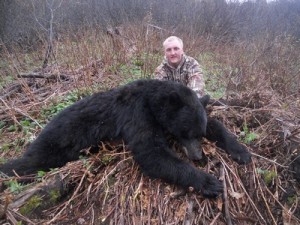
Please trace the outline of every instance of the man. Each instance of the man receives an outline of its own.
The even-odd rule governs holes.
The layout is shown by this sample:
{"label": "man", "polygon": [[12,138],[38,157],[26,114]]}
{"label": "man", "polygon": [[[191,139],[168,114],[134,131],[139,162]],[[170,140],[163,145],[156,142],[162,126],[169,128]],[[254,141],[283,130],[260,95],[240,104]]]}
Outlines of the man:
{"label": "man", "polygon": [[185,55],[183,48],[183,41],[179,38],[175,36],[169,36],[163,43],[165,57],[162,63],[156,68],[155,73],[155,79],[164,80],[171,80],[182,83],[187,86],[193,90],[197,93],[198,97],[204,96],[204,88],[205,86],[203,74],[199,64],[195,59],[189,56]]}
{"label": "man", "polygon": [[[197,93],[198,97],[201,97],[205,95],[204,89],[205,85],[203,76],[202,71],[200,67],[198,62],[193,58],[185,55],[183,49],[183,43],[181,39],[175,36],[169,36],[163,43],[165,57],[162,63],[156,68],[155,73],[155,79],[164,80],[170,80],[181,83],[187,86],[193,90]],[[225,150],[236,161],[240,164],[244,164],[249,163],[251,159],[251,155],[248,151],[246,147],[240,144],[232,134],[225,128],[223,124],[216,119],[208,117],[207,126],[206,137],[211,141],[215,142],[217,146]]]}

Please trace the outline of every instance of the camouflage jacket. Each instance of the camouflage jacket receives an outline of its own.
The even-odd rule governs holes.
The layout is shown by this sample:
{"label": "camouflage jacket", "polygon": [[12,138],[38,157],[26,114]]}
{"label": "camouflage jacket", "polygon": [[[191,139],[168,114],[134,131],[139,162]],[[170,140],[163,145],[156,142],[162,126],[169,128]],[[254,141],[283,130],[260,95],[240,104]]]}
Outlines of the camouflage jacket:
{"label": "camouflage jacket", "polygon": [[179,82],[187,86],[196,92],[199,98],[205,94],[204,89],[205,85],[204,80],[202,69],[201,69],[199,64],[194,58],[184,55],[183,56],[181,63],[177,66],[179,67],[175,68],[168,64],[166,57],[163,61],[156,69],[154,78],[156,79],[163,80],[170,80],[174,81]]}

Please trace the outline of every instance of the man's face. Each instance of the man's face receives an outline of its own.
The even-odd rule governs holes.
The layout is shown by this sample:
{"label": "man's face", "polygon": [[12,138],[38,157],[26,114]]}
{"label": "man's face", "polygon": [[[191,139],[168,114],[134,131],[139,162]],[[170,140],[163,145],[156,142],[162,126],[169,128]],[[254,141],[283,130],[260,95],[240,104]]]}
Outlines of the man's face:
{"label": "man's face", "polygon": [[183,50],[180,44],[177,40],[172,40],[174,41],[168,42],[165,46],[165,50],[164,48],[165,55],[169,64],[174,67],[176,68],[180,63],[182,58],[183,52]]}

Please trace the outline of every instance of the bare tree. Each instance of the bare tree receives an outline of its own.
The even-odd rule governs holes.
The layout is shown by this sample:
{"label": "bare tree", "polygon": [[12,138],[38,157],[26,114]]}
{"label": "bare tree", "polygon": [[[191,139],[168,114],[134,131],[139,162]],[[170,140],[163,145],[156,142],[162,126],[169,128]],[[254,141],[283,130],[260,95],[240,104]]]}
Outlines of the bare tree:
{"label": "bare tree", "polygon": [[256,35],[261,35],[267,33],[274,38],[279,35],[284,33],[300,37],[300,21],[299,16],[300,4],[300,0],[280,0],[268,2],[265,0],[250,0],[246,1],[230,0],[151,0],[147,1],[139,0],[88,0],[82,1],[76,0],[32,0],[28,1],[18,0],[0,0],[0,36],[6,43],[11,42],[27,41],[28,46],[32,47],[37,39],[46,34],[47,44],[48,44],[43,67],[47,66],[49,58],[53,57],[53,41],[56,32],[62,36],[77,32],[82,33],[82,28],[88,30],[98,28],[105,30],[107,25],[118,26],[124,24],[132,24],[143,21],[151,9],[151,24],[163,29],[194,36],[207,36],[213,38],[218,41],[241,39],[255,39]]}
{"label": "bare tree", "polygon": [[42,67],[45,68],[48,66],[48,62],[51,56],[55,59],[55,56],[53,52],[53,44],[54,32],[54,28],[53,24],[54,24],[55,11],[59,8],[61,7],[62,1],[62,0],[57,1],[55,0],[46,0],[45,2],[47,19],[46,21],[47,27],[42,23],[40,18],[37,17],[35,3],[33,0],[31,0],[32,6],[34,10],[34,12],[33,13],[36,21],[40,26],[42,29],[48,33],[47,43],[48,41],[48,43]]}

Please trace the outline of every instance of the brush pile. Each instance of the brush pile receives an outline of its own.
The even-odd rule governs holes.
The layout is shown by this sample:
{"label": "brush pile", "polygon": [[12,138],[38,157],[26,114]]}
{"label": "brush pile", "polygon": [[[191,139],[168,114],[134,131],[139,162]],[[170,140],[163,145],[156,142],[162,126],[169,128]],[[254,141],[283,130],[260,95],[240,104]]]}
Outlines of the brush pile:
{"label": "brush pile", "polygon": [[[253,155],[251,164],[245,165],[239,165],[213,144],[204,139],[203,150],[207,159],[205,163],[191,162],[198,168],[216,176],[224,183],[224,193],[216,199],[205,199],[199,194],[191,191],[186,193],[175,187],[158,180],[151,179],[141,174],[140,170],[134,162],[129,149],[122,143],[102,143],[99,153],[70,163],[63,167],[52,171],[35,183],[29,185],[26,190],[18,194],[13,194],[7,189],[1,191],[0,221],[4,224],[18,224],[18,220],[25,224],[138,224],[183,224],[187,225],[194,224],[237,224],[241,225],[258,224],[276,224],[293,225],[300,224],[300,186],[294,178],[291,165],[296,156],[300,154],[300,100],[290,96],[284,99],[269,90],[262,92],[243,94],[227,97],[228,105],[210,106],[208,110],[211,116],[216,117],[243,142],[246,143]],[[12,102],[7,98],[2,98],[3,112],[2,117],[7,120],[12,114]],[[24,110],[30,110],[30,106],[14,112],[14,119],[18,115],[28,115]],[[31,99],[30,105],[34,108],[33,100],[37,99],[37,95]],[[9,178],[1,178],[1,182],[9,181]],[[21,105],[14,107],[20,109]],[[106,82],[111,79],[106,77]],[[21,179],[32,179],[29,177]]]}

